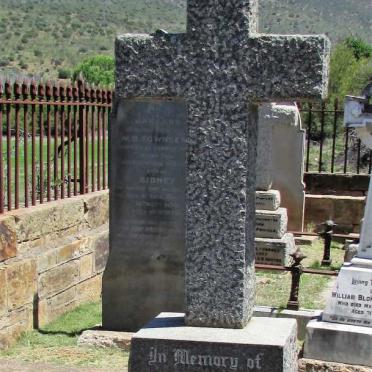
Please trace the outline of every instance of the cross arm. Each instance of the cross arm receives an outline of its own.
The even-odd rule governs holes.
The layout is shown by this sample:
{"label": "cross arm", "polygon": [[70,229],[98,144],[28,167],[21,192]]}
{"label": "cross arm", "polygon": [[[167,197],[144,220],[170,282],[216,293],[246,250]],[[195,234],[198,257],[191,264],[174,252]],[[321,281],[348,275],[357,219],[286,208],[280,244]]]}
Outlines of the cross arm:
{"label": "cross arm", "polygon": [[116,90],[118,98],[137,97],[149,97],[153,96],[162,97],[166,97],[179,96],[183,85],[182,48],[183,34],[169,34],[155,35],[139,34],[135,35],[131,34],[117,37],[115,46],[116,52]]}
{"label": "cross arm", "polygon": [[328,66],[330,50],[330,43],[328,38],[320,35],[310,36],[306,36],[290,35],[286,36],[276,35],[257,35],[257,37],[253,38],[249,47],[248,53],[256,52],[256,59],[252,56],[248,59],[252,62],[247,67],[253,84],[248,84],[249,95],[255,99],[264,101],[295,100],[316,100],[324,98],[327,94],[328,84]]}

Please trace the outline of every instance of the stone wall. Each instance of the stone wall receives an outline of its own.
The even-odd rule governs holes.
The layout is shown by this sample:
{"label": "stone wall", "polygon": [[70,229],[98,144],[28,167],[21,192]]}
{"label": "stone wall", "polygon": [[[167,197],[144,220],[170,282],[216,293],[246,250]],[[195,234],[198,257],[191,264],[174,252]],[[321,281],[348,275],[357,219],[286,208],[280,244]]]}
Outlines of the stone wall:
{"label": "stone wall", "polygon": [[108,191],[101,191],[83,196],[76,197],[7,213],[0,218],[0,348],[7,347],[24,331],[44,325],[65,312],[85,302],[98,300],[101,295],[101,281],[108,254]]}
{"label": "stone wall", "polygon": [[364,215],[365,203],[365,197],[340,196],[330,195],[306,195],[305,208],[305,228],[311,226],[315,228],[322,223],[330,219],[334,221],[337,225],[333,230],[337,233],[359,233],[360,231],[361,221]]}

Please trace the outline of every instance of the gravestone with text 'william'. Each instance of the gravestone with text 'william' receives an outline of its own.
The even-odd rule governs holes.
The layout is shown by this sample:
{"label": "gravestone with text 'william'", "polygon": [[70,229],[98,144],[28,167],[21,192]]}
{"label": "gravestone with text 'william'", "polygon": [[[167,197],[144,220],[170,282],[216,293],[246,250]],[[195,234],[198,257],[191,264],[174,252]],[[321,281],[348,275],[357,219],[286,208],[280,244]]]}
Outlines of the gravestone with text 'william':
{"label": "gravestone with text 'william'", "polygon": [[[137,213],[145,215],[143,211],[127,211],[129,222],[122,218],[123,205],[130,199],[126,183],[132,173],[125,174],[129,165],[123,157],[135,143],[125,143],[126,127],[152,125],[152,143],[158,143],[157,138],[172,136],[157,124],[167,113],[169,102],[179,105],[173,125],[185,127],[185,141],[180,141],[179,150],[186,142],[184,179],[185,191],[184,241],[185,249],[185,314],[163,313],[133,337],[129,371],[196,371],[257,370],[269,372],[296,370],[296,324],[294,320],[251,318],[254,304],[255,288],[254,259],[255,174],[257,135],[257,101],[305,98],[310,99],[321,98],[326,88],[329,42],[325,37],[264,35],[256,33],[257,2],[245,0],[189,0],[188,5],[187,33],[183,34],[127,35],[118,38],[116,44],[116,114],[111,130],[111,226],[115,225],[116,234],[125,231],[119,238],[111,232],[111,250],[103,284],[103,327],[123,329],[129,324],[124,315],[126,306],[131,307],[130,292],[141,295],[141,274],[153,274],[153,296],[158,296],[158,289],[171,288],[174,283],[158,281],[157,268],[162,265],[170,270],[180,261],[161,242],[163,232],[146,239],[160,240],[158,252],[136,244],[147,232],[138,228]],[[168,173],[167,166],[174,156],[163,156],[154,169],[150,162],[143,170],[160,187],[152,193],[146,183],[143,195],[146,200],[161,199],[160,207],[168,205],[166,189],[178,195],[179,187],[170,188],[177,175]],[[153,120],[138,105],[144,99],[150,106],[159,105]],[[176,209],[178,197],[173,196],[168,207],[161,207],[160,220],[166,219],[166,211]],[[125,269],[129,267],[134,276],[128,284]],[[132,120],[145,114],[141,124],[133,125]],[[143,310],[139,301],[136,306],[137,313]],[[130,243],[125,242],[129,234]]]}
{"label": "gravestone with text 'william'", "polygon": [[[307,331],[304,352],[305,358],[317,359],[327,361],[367,366],[372,368],[372,355],[371,351],[372,345],[372,182],[370,182],[364,217],[357,254],[350,262],[345,262],[340,271],[330,297],[321,318],[310,322],[307,326]],[[354,129],[366,147],[372,150],[372,115],[370,102],[372,98],[372,84],[366,87],[365,97],[355,97],[347,96],[345,100],[345,125]]]}

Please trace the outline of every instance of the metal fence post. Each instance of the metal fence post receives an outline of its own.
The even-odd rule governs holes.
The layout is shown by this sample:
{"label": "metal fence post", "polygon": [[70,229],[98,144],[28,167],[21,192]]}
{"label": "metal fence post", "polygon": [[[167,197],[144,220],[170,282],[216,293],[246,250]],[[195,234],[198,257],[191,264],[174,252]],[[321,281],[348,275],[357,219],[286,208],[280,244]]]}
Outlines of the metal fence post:
{"label": "metal fence post", "polygon": [[324,253],[321,265],[326,266],[330,266],[332,262],[331,255],[331,246],[333,235],[333,227],[337,225],[331,220],[329,220],[322,224],[325,226],[325,231],[319,234],[324,240]]}
{"label": "metal fence post", "polygon": [[292,278],[290,298],[287,304],[287,309],[292,310],[299,310],[299,289],[301,276],[303,272],[303,267],[301,261],[307,257],[298,249],[290,255],[293,259],[293,263],[290,270]]}
{"label": "metal fence post", "polygon": [[79,109],[79,172],[80,190],[80,194],[85,194],[87,191],[86,167],[85,144],[85,137],[86,133],[85,122],[85,89],[83,81],[79,79],[78,83],[78,87],[79,101],[80,102]]}

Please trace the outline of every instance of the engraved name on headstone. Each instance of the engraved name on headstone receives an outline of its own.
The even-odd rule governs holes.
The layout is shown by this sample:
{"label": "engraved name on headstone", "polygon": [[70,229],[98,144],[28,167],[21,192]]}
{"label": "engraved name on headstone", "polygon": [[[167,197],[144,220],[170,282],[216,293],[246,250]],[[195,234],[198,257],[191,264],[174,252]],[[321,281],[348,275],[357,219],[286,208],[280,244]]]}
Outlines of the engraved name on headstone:
{"label": "engraved name on headstone", "polygon": [[[114,196],[111,201],[110,245],[122,248],[111,257],[105,275],[103,291],[112,291],[120,287],[125,294],[125,309],[123,309],[121,296],[104,296],[103,315],[104,323],[109,316],[108,329],[136,329],[142,326],[143,322],[155,316],[164,306],[173,311],[183,311],[184,293],[185,205],[186,109],[183,100],[151,99],[133,99],[117,104],[116,123],[111,130],[111,145],[115,150],[115,155],[111,159],[111,192]],[[166,295],[171,287],[173,296]],[[147,295],[156,292],[156,297]],[[125,311],[125,319],[121,318]]]}

